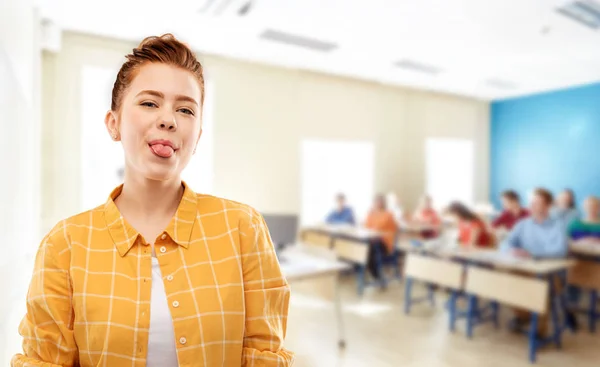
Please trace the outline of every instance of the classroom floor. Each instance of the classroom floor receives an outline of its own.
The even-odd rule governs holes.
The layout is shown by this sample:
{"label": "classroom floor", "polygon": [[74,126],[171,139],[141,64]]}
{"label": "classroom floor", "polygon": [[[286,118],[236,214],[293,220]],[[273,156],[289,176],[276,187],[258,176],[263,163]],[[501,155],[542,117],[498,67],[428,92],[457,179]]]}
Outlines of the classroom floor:
{"label": "classroom floor", "polygon": [[[449,333],[447,314],[444,309],[445,295],[441,293],[436,295],[437,306],[433,309],[426,303],[414,306],[410,315],[405,316],[402,310],[403,292],[402,284],[394,281],[384,293],[376,289],[368,289],[362,299],[356,296],[353,279],[344,279],[341,286],[344,305],[347,347],[344,352],[338,352],[336,321],[331,295],[326,293],[331,287],[324,286],[322,281],[307,280],[293,285],[286,347],[295,352],[297,357],[295,367],[356,367],[360,366],[375,367],[507,367],[529,367],[527,341],[525,336],[512,333],[507,330],[506,323],[512,314],[509,309],[503,309],[501,329],[497,330],[490,324],[476,327],[473,340],[466,339],[464,321],[459,322],[456,334]],[[563,349],[558,351],[552,344],[539,351],[536,367],[587,367],[598,366],[600,359],[600,331],[593,335],[586,330],[580,330],[577,334],[565,333],[563,337]],[[582,328],[586,328],[585,320],[581,319]]]}
{"label": "classroom floor", "polygon": [[[347,347],[343,353],[338,353],[336,321],[332,300],[331,284],[324,281],[308,280],[293,284],[286,347],[295,352],[297,357],[295,367],[507,367],[528,367],[526,337],[507,332],[504,321],[498,332],[490,325],[478,326],[475,331],[473,340],[468,340],[464,333],[464,322],[459,323],[456,334],[449,333],[447,326],[447,314],[443,307],[446,297],[441,293],[436,296],[437,305],[433,309],[427,304],[414,306],[411,315],[405,316],[402,310],[403,292],[402,284],[395,282],[390,284],[386,293],[375,289],[368,289],[362,299],[356,296],[353,278],[344,278],[341,287],[344,307]],[[30,277],[29,263],[14,263],[0,272],[6,279],[10,279],[11,287],[3,290],[7,297],[0,304],[0,365],[8,365],[11,355],[20,349],[20,339],[13,336],[23,313],[25,287]],[[597,367],[600,360],[600,331],[594,336],[584,330],[575,335],[565,332],[562,350],[556,350],[554,346],[548,346],[539,353],[537,367]],[[502,319],[507,320],[511,313],[505,311]]]}

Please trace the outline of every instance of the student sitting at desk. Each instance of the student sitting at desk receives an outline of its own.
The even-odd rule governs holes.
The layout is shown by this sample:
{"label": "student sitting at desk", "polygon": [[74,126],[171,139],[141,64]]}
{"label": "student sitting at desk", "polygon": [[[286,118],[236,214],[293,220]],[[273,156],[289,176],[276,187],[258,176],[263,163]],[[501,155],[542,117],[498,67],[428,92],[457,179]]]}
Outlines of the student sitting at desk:
{"label": "student sitting at desk", "polygon": [[506,251],[511,251],[516,255],[522,257],[553,258],[566,256],[567,250],[567,245],[566,228],[563,220],[550,215],[550,208],[552,204],[552,194],[547,190],[539,188],[534,191],[530,210],[532,216],[518,222],[502,245],[502,249]]}
{"label": "student sitting at desk", "polygon": [[432,205],[432,200],[430,196],[426,195],[421,200],[419,207],[413,215],[412,219],[412,223],[416,225],[426,227],[421,232],[421,236],[425,239],[429,239],[437,237],[439,233],[441,222],[441,220],[438,214]]}
{"label": "student sitting at desk", "polygon": [[563,220],[565,223],[565,225],[569,225],[573,221],[580,218],[579,212],[576,207],[576,202],[575,198],[574,193],[571,189],[566,189],[558,195],[557,204],[552,210],[550,214],[554,217]]}
{"label": "student sitting at desk", "polygon": [[529,216],[529,211],[521,206],[519,195],[515,191],[509,190],[502,193],[502,201],[503,211],[498,218],[495,219],[492,223],[492,227],[499,229],[503,228],[507,230],[511,230],[517,222]]}
{"label": "student sitting at desk", "polygon": [[336,208],[327,216],[326,221],[327,224],[338,225],[340,224],[355,225],[355,221],[354,214],[352,208],[346,205],[346,200],[345,195],[340,193],[336,197]]}
{"label": "student sitting at desk", "polygon": [[469,248],[478,247],[489,247],[493,245],[493,237],[487,228],[483,220],[465,205],[459,202],[452,202],[448,209],[448,213],[456,219],[458,223],[459,238],[458,239],[461,246]]}
{"label": "student sitting at desk", "polygon": [[[552,194],[547,190],[538,187],[534,192],[530,208],[531,217],[522,220],[518,222],[501,246],[502,251],[511,252],[517,257],[536,258],[550,258],[565,257],[567,253],[567,243],[566,228],[563,220],[550,215],[550,209],[553,201]],[[518,325],[522,326],[528,322],[529,313],[521,310],[515,310]],[[540,319],[538,330],[539,336],[545,336],[547,329],[547,315],[542,315]]]}
{"label": "student sitting at desk", "polygon": [[398,227],[393,215],[387,208],[386,200],[383,195],[377,195],[375,198],[373,207],[369,213],[365,224],[365,228],[381,232],[383,233],[380,239],[373,241],[370,245],[368,256],[368,268],[375,279],[380,279],[381,275],[376,260],[376,254],[378,250],[384,255],[392,253],[395,245],[394,243]]}
{"label": "student sitting at desk", "polygon": [[600,246],[600,198],[593,196],[586,198],[584,205],[585,218],[581,219],[577,219],[570,223],[568,227],[568,235],[570,239],[574,241],[591,242],[598,243]]}
{"label": "student sitting at desk", "polygon": [[[600,198],[592,196],[585,199],[584,206],[585,217],[582,219],[577,219],[569,224],[567,232],[568,236],[574,243],[581,242],[597,244],[600,247]],[[569,302],[572,307],[576,308],[580,302],[582,290],[579,287],[569,286],[568,291]],[[577,322],[574,313],[570,313],[568,316],[568,320],[572,326],[577,327]]]}

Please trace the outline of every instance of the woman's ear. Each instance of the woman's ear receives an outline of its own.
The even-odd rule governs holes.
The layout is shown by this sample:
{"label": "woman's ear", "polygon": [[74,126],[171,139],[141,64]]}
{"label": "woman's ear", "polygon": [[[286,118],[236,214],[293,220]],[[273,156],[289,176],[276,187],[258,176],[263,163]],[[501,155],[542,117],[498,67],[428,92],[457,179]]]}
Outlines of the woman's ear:
{"label": "woman's ear", "polygon": [[119,122],[118,120],[115,112],[111,110],[109,110],[106,115],[105,118],[105,124],[108,132],[111,137],[113,141],[119,141],[120,139],[120,129]]}

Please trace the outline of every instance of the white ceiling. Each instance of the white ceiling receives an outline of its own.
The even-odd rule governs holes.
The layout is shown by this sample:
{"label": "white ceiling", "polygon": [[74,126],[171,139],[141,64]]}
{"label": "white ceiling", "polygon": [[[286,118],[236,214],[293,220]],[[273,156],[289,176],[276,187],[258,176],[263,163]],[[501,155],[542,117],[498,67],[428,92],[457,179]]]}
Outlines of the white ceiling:
{"label": "white ceiling", "polygon": [[[199,51],[287,67],[306,69],[370,80],[388,84],[409,86],[489,100],[506,98],[600,81],[600,31],[585,26],[557,13],[555,8],[569,0],[255,0],[247,16],[239,16],[237,12],[249,0],[105,0],[101,1],[75,0],[45,0],[47,7],[45,13],[64,29],[138,41],[145,36],[168,32],[174,33]],[[336,44],[337,48],[329,52],[321,52],[265,41],[259,37],[266,28]],[[434,75],[395,68],[392,63],[406,58],[441,70]],[[499,80],[505,86],[490,86],[487,80]]]}

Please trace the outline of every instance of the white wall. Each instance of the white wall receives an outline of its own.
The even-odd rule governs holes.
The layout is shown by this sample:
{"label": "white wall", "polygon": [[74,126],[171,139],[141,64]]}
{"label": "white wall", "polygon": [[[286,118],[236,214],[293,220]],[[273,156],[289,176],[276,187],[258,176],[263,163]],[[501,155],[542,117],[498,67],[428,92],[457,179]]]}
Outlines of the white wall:
{"label": "white wall", "polygon": [[0,140],[3,148],[2,167],[7,176],[2,176],[0,193],[2,197],[3,215],[0,225],[2,235],[19,240],[20,246],[12,246],[12,250],[19,252],[26,246],[30,246],[32,239],[37,238],[39,191],[39,162],[40,146],[39,142],[40,126],[40,68],[41,62],[39,40],[39,18],[31,0],[18,1],[0,0],[0,108],[2,112]]}
{"label": "white wall", "polygon": [[[474,139],[476,148],[476,200],[487,200],[488,185],[489,107],[486,102],[377,84],[302,71],[271,67],[206,55],[201,57],[214,85],[214,101],[215,193],[251,204],[266,212],[295,213],[300,212],[300,145],[303,138],[366,140],[374,142],[376,147],[375,187],[377,191],[395,190],[406,206],[414,206],[425,187],[425,139],[429,136],[443,137],[447,136]],[[80,174],[79,147],[80,125],[80,75],[83,64],[118,68],[135,44],[89,36],[65,33],[62,51],[56,55],[45,54],[44,59],[44,146],[44,224],[50,226],[55,221],[79,210]],[[102,124],[103,116],[97,116],[97,123]],[[60,143],[53,137],[60,137]]]}
{"label": "white wall", "polygon": [[16,352],[20,343],[17,332],[17,325],[25,310],[25,296],[33,262],[33,255],[41,239],[39,230],[40,126],[40,85],[39,17],[32,0],[0,0],[0,109],[2,116],[0,120],[0,138],[2,175],[0,181],[0,244],[2,252],[0,259],[0,290],[3,296],[0,306],[0,365],[8,365],[12,354]]}

